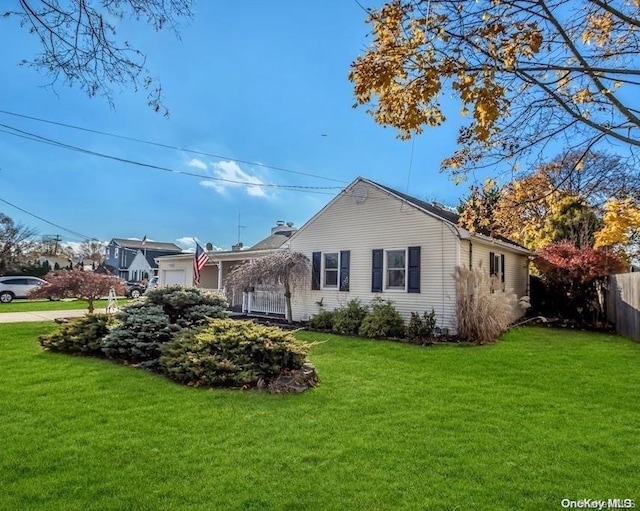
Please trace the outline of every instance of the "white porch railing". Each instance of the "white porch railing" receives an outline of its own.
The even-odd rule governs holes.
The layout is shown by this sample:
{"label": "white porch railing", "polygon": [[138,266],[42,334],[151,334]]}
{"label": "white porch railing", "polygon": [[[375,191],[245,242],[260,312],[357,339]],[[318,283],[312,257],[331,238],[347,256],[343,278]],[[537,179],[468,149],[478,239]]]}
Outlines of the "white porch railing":
{"label": "white porch railing", "polygon": [[241,307],[242,305],[244,311],[243,303],[244,303],[244,293],[240,290],[236,290],[232,292],[227,292],[227,299],[231,307]]}
{"label": "white porch railing", "polygon": [[284,315],[286,307],[284,293],[284,288],[281,286],[274,286],[261,285],[253,287],[253,291],[243,293],[242,304],[242,311],[248,314],[254,313],[275,314]]}

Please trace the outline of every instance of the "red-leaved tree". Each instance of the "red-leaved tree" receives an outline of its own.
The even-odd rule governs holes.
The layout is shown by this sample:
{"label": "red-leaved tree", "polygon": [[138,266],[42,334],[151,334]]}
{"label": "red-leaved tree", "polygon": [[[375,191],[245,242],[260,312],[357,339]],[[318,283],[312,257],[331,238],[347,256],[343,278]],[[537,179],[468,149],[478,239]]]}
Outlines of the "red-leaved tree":
{"label": "red-leaved tree", "polygon": [[29,298],[49,298],[53,297],[60,298],[79,298],[87,300],[89,313],[93,313],[95,300],[108,295],[111,288],[114,288],[117,295],[122,295],[125,291],[124,286],[120,280],[114,277],[80,270],[61,270],[48,273],[45,277],[47,282],[40,286],[30,293]]}
{"label": "red-leaved tree", "polygon": [[558,313],[567,317],[577,317],[583,319],[590,313],[597,319],[603,312],[603,296],[602,292],[608,275],[625,271],[627,264],[623,258],[610,250],[596,249],[587,246],[579,248],[568,242],[561,242],[548,245],[536,253],[535,264],[548,291],[553,294],[554,302]]}

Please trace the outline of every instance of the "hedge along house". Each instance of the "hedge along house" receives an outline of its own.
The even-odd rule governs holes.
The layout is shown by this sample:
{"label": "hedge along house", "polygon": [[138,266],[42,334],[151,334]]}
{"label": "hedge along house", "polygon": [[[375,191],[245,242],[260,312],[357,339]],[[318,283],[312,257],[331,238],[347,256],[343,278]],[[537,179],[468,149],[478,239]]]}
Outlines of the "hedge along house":
{"label": "hedge along house", "polygon": [[351,299],[358,298],[365,304],[378,296],[392,301],[405,320],[409,319],[411,313],[435,310],[439,327],[455,330],[456,289],[453,276],[456,265],[474,267],[481,264],[487,271],[499,276],[505,288],[513,290],[519,297],[528,294],[528,266],[530,251],[504,238],[491,237],[486,233],[471,233],[457,225],[458,217],[455,213],[363,178],[358,178],[299,229],[283,247],[307,255],[313,264],[311,289],[295,291],[292,304],[294,320],[306,320],[323,309],[330,310],[344,305]]}
{"label": "hedge along house", "polygon": [[[226,294],[232,308],[239,310],[245,310],[250,305],[245,302],[248,298],[246,294],[241,291],[232,294],[226,292],[224,284],[227,276],[234,268],[244,262],[270,254],[280,249],[297,230],[292,222],[279,221],[271,229],[271,234],[249,248],[244,248],[242,243],[233,246],[231,251],[214,251],[208,250],[209,261],[201,271],[200,280],[200,288],[214,290]],[[159,269],[158,275],[159,279],[158,286],[172,285],[193,286],[193,265],[194,253],[190,253],[157,258]],[[259,310],[260,306],[255,302],[254,312],[261,313],[284,314],[284,291],[278,286],[265,286],[269,289],[264,291],[259,298],[264,298],[264,310]]]}

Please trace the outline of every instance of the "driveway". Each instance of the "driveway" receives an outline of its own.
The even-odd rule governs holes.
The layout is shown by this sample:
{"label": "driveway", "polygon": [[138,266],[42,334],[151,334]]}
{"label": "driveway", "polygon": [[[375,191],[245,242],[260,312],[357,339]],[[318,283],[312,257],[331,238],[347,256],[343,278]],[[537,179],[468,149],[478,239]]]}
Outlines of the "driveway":
{"label": "driveway", "polygon": [[[50,321],[60,318],[70,318],[81,317],[87,314],[87,309],[81,309],[79,310],[68,310],[46,311],[22,312],[12,312],[0,313],[0,323],[16,323],[27,322]],[[95,313],[105,313],[105,309],[96,309]]]}

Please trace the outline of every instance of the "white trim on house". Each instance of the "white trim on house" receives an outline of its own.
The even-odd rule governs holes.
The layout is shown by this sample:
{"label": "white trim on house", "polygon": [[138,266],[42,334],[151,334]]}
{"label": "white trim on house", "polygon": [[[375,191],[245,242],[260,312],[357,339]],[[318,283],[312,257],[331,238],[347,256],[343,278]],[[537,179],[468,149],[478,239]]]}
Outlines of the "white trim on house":
{"label": "white trim on house", "polygon": [[[340,283],[340,250],[329,249],[321,252],[321,289],[334,290],[338,290]],[[333,255],[334,253],[337,257],[337,264],[335,268],[330,268],[329,271],[335,272],[335,277],[336,285],[326,285],[326,274],[327,270],[326,265],[326,255]]]}
{"label": "white trim on house", "polygon": [[[313,258],[314,253],[323,254],[320,263],[321,278],[319,289],[306,288],[295,292],[292,298],[294,320],[305,320],[322,310],[331,310],[345,305],[351,298],[359,298],[365,305],[378,296],[389,299],[407,322],[414,311],[420,313],[434,309],[441,328],[455,329],[457,303],[454,276],[456,265],[483,264],[488,272],[490,251],[505,253],[506,287],[521,296],[528,290],[528,256],[530,251],[504,241],[470,233],[453,223],[454,215],[437,216],[437,210],[432,211],[411,202],[408,196],[400,197],[380,185],[358,178],[335,197],[295,233],[284,246]],[[336,247],[349,250],[349,293],[339,293],[335,287],[325,287],[324,254],[339,252]],[[389,289],[389,252],[395,249],[405,253],[404,288]],[[350,195],[356,185],[367,187],[367,192],[357,196],[365,198],[357,201]],[[419,261],[410,251],[409,247],[420,247]]]}
{"label": "white trim on house", "polygon": [[[399,247],[397,248],[393,248],[383,249],[383,292],[397,293],[401,292],[405,294],[408,290],[408,247]],[[404,268],[388,268],[388,254],[391,252],[404,252]],[[402,287],[398,286],[390,287],[389,282],[389,271],[400,270],[404,271],[404,286]]]}

